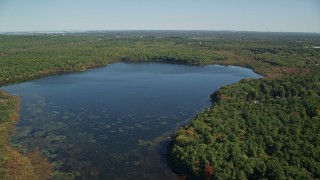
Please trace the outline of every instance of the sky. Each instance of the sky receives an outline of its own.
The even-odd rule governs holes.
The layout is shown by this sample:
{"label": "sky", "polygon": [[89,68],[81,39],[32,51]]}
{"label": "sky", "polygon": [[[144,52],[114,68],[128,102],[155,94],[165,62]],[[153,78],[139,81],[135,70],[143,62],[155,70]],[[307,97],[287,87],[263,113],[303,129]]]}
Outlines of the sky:
{"label": "sky", "polygon": [[261,31],[284,32],[316,32],[320,33],[320,0],[112,0],[9,0],[0,0],[0,32],[50,31],[105,30],[220,30],[243,31]]}

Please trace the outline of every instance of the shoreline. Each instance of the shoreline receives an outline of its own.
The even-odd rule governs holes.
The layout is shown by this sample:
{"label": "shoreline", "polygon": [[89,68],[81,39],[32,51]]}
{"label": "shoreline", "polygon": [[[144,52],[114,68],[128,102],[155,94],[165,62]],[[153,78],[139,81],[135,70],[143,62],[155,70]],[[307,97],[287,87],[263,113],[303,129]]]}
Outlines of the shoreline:
{"label": "shoreline", "polygon": [[123,62],[124,63],[137,63],[135,64],[144,63],[153,63],[174,64],[180,65],[201,66],[211,65],[228,66],[232,66],[246,68],[251,70],[255,73],[263,77],[264,78],[268,78],[268,75],[258,71],[252,67],[244,65],[233,64],[225,63],[208,63],[204,64],[194,63],[175,61],[163,61],[159,60],[151,61],[138,61],[114,60],[109,63],[103,64],[91,64],[88,66],[86,66],[81,69],[77,69],[57,70],[53,69],[46,72],[39,72],[39,74],[32,75],[24,77],[15,78],[9,79],[3,82],[0,82],[0,88],[4,86],[8,86],[9,85],[22,83],[34,80],[40,79],[45,77],[58,75],[62,74],[75,73],[79,72],[79,73],[87,71],[91,69],[106,67],[111,64]]}
{"label": "shoreline", "polygon": [[[0,166],[0,176],[4,178],[9,180],[20,179],[36,179],[34,180],[48,179],[52,169],[51,165],[46,159],[42,157],[39,151],[35,149],[27,153],[22,153],[16,148],[11,146],[9,142],[10,136],[17,123],[19,120],[19,113],[20,105],[18,96],[13,96],[3,91],[0,91],[0,96],[2,101],[0,104],[1,109],[5,109],[7,110],[0,113],[6,114],[5,119],[1,119],[0,134],[0,153],[1,157]],[[5,106],[10,107],[6,109]]]}

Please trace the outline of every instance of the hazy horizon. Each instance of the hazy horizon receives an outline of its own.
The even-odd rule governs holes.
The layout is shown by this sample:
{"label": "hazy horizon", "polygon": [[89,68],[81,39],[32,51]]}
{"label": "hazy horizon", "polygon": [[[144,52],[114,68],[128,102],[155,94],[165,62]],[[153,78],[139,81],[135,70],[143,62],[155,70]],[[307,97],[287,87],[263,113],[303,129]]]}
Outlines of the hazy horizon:
{"label": "hazy horizon", "polygon": [[260,31],[240,30],[192,30],[186,30],[182,29],[178,30],[169,30],[145,29],[140,29],[142,30],[136,29],[122,29],[124,30],[118,29],[120,30],[57,30],[37,31],[38,30],[30,31],[0,31],[0,34],[23,34],[27,33],[44,34],[51,34],[49,33],[55,34],[74,33],[88,33],[93,32],[91,33],[100,32],[102,33],[107,32],[144,32],[142,31],[151,32],[171,32],[169,31],[176,32],[224,32],[234,32],[239,33],[243,32],[254,33],[290,33],[295,34],[293,33],[304,34],[320,34],[320,32],[312,32],[292,31]]}
{"label": "hazy horizon", "polygon": [[135,1],[123,0],[114,1],[108,0],[102,1],[70,0],[66,1],[60,0],[53,1],[45,0],[31,0],[27,1],[11,0],[2,0],[0,3],[0,32],[15,32],[82,31],[116,31],[149,30],[153,31],[160,30],[166,30],[207,31],[242,31],[265,32],[295,32],[320,33],[320,1],[316,0],[270,0],[266,1],[248,0],[239,1],[235,0],[224,1],[220,0],[202,0],[198,1],[188,0],[165,0],[161,1],[153,0],[139,0]]}

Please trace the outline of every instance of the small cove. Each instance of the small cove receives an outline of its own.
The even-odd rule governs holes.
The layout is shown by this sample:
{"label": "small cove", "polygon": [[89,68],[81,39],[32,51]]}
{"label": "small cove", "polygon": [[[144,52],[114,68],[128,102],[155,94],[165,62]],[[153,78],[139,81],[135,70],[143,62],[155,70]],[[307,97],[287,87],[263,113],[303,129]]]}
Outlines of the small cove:
{"label": "small cove", "polygon": [[163,158],[163,154],[168,137],[181,125],[189,122],[191,118],[210,104],[210,95],[216,90],[225,85],[237,82],[242,79],[249,78],[257,78],[261,77],[249,69],[238,67],[213,65],[201,66],[149,63],[134,64],[130,63],[117,63],[100,68],[92,69],[85,72],[64,74],[47,77],[23,83],[2,87],[1,89],[20,97],[21,103],[20,120],[16,128],[11,143],[27,151],[37,147],[57,168],[54,177],[63,176],[77,179],[175,179],[176,175],[168,168]]}

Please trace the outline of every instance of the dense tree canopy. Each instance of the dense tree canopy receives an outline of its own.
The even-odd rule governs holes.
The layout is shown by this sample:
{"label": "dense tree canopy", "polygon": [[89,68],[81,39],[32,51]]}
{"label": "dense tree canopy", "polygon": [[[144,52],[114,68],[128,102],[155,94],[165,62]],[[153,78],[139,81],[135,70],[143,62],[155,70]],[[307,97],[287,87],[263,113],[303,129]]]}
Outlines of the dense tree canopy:
{"label": "dense tree canopy", "polygon": [[212,97],[214,103],[212,107],[197,115],[191,124],[178,131],[171,146],[170,157],[175,163],[177,170],[189,173],[193,176],[206,177],[206,166],[211,166],[214,170],[210,178],[223,179],[233,178],[238,179],[250,178],[259,179],[263,178],[274,179],[285,179],[289,178],[308,179],[320,178],[320,136],[318,130],[320,126],[320,87],[320,74],[304,78],[295,77],[276,80],[265,79],[255,80],[243,80],[239,83],[227,86],[215,92]]}

